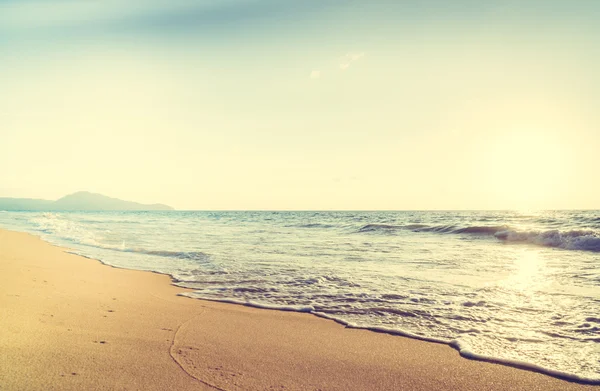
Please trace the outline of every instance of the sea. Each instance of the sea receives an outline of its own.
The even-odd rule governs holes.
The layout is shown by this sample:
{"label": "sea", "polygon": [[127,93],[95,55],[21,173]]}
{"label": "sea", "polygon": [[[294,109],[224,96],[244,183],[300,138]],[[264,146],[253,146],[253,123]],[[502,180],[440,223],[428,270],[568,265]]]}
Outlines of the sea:
{"label": "sea", "polygon": [[584,383],[600,384],[600,211],[347,211],[281,211],[48,212],[6,212],[0,212],[0,227],[34,234],[51,243],[65,247],[70,251],[116,267],[152,271],[170,275],[175,285],[193,289],[187,296],[278,310],[307,312],[342,323],[348,327],[368,329],[451,345],[465,357],[517,366]]}

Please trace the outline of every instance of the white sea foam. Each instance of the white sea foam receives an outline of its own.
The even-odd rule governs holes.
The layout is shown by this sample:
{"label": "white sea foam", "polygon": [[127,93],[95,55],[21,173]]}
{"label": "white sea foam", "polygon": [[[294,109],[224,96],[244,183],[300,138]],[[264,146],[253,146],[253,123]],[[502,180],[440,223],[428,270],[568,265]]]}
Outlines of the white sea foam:
{"label": "white sea foam", "polygon": [[458,350],[461,356],[471,359],[501,364],[514,367],[533,371],[568,380],[593,385],[600,385],[600,375],[596,376],[583,376],[576,374],[558,370],[546,367],[529,362],[521,360],[501,358],[489,355],[476,353],[472,351],[460,341],[453,340],[450,345]]}
{"label": "white sea foam", "polygon": [[280,305],[263,303],[259,303],[251,301],[247,301],[232,299],[217,299],[209,297],[205,297],[197,295],[193,293],[180,293],[179,296],[189,297],[197,299],[227,303],[240,305],[247,306],[255,308],[264,309],[284,311],[298,312],[309,313],[315,310],[312,306],[288,305]]}

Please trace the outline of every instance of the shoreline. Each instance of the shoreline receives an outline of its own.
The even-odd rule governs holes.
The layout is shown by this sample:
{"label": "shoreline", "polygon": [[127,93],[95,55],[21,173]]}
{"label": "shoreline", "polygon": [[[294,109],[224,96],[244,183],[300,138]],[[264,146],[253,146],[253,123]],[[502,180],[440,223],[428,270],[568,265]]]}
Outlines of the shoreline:
{"label": "shoreline", "polygon": [[[592,385],[557,378],[526,368],[461,358],[457,351],[443,343],[424,342],[405,335],[403,339],[385,330],[373,330],[345,327],[335,320],[326,320],[316,314],[291,311],[269,311],[244,305],[198,299],[192,300],[180,294],[194,290],[175,286],[172,277],[164,274],[120,268],[94,259],[75,254],[31,234],[0,230],[0,293],[1,307],[0,327],[7,331],[0,336],[0,348],[7,349],[6,363],[0,362],[0,390],[7,384],[14,386],[5,389],[32,389],[23,383],[40,380],[46,389],[80,389],[93,384],[100,389],[163,389],[167,387],[186,389],[265,389],[274,385],[291,389],[391,389],[506,389],[583,390],[592,389]],[[64,367],[90,354],[98,359],[85,365],[86,376],[78,376],[78,371],[54,373],[48,363],[58,358]],[[75,324],[80,324],[78,342],[74,344],[70,335]],[[25,359],[24,346],[37,352],[33,361]],[[140,349],[153,365],[139,364]],[[111,307],[120,304],[119,319],[109,320],[117,310]],[[115,343],[97,336],[103,333],[114,337]],[[32,366],[37,372],[33,379],[27,375]],[[129,375],[119,377],[116,366]],[[35,274],[36,278],[28,280],[28,272]],[[100,345],[111,348],[98,351]],[[56,345],[50,336],[62,343]],[[18,326],[26,325],[27,332]],[[48,318],[48,307],[53,312]],[[144,377],[153,379],[149,384]],[[55,324],[59,317],[63,323]],[[59,283],[50,286],[52,280]]]}
{"label": "shoreline", "polygon": [[[195,289],[177,285],[177,279],[170,274],[151,270],[140,270],[146,272],[169,276],[171,285],[185,291],[176,295],[196,300],[244,306],[251,308],[289,312],[307,313],[319,318],[329,320],[341,325],[345,328],[363,330],[407,338],[430,343],[445,345],[457,351],[461,358],[505,366],[521,370],[537,373],[575,384],[600,386],[600,380],[583,378],[577,375],[541,366],[525,361],[506,359],[474,353],[468,349],[462,348],[459,342],[454,340],[449,341],[430,337],[426,337],[403,330],[372,326],[356,326],[344,320],[319,312],[314,312],[313,308],[298,308],[291,306],[267,305],[249,302],[244,302],[233,299],[217,299],[198,296],[193,296]],[[99,262],[103,265],[122,270],[138,270],[112,265],[99,259],[80,254],[67,248],[48,242],[36,235],[34,235],[49,244],[62,249],[71,254]]]}

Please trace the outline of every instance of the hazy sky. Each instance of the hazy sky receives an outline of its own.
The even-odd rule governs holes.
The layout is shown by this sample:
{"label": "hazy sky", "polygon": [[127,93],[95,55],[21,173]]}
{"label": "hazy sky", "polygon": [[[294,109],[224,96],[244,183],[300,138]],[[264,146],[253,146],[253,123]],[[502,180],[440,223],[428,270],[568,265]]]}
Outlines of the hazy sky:
{"label": "hazy sky", "polygon": [[287,0],[110,0],[99,1],[53,0],[1,0],[0,5],[0,196],[54,199],[81,189],[130,200],[167,203],[179,209],[416,209],[600,208],[600,1],[424,0],[401,1]]}

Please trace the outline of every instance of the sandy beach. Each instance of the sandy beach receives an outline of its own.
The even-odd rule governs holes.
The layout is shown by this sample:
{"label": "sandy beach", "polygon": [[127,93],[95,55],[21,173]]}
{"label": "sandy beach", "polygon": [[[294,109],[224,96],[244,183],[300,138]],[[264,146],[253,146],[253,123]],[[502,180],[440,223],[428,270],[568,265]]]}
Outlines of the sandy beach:
{"label": "sandy beach", "polygon": [[153,273],[118,269],[72,254],[28,234],[0,230],[0,390],[335,390],[591,390],[597,387],[572,383],[529,371],[461,358],[458,352],[448,346],[363,330],[349,329],[334,322],[307,314],[258,309],[237,305],[197,300],[178,296],[184,289],[172,286],[168,276]]}

